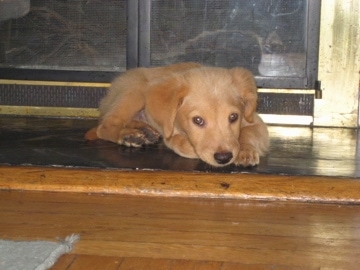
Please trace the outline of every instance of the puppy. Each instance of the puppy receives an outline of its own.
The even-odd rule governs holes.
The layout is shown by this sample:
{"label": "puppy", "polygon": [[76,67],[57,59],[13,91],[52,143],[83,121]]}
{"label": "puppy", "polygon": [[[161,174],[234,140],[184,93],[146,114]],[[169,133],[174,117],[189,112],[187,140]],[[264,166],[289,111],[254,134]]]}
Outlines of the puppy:
{"label": "puppy", "polygon": [[213,67],[205,67],[198,64],[189,62],[154,68],[139,68],[131,70],[120,76],[113,82],[106,97],[101,101],[99,125],[87,132],[85,136],[87,140],[101,139],[128,146],[135,147],[155,143],[162,137],[165,145],[181,156],[189,158],[198,158],[213,166],[218,167],[232,164],[246,166],[253,166],[259,164],[259,157],[266,152],[269,142],[267,127],[256,113],[257,97],[257,90],[253,76],[248,70],[241,68],[228,69]]}

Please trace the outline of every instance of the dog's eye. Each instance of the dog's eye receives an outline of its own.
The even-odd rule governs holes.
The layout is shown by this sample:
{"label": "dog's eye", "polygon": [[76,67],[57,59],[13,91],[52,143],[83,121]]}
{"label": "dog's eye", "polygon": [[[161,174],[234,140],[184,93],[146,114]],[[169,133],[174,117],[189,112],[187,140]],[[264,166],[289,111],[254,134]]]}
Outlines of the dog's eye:
{"label": "dog's eye", "polygon": [[229,117],[229,122],[232,123],[233,123],[238,120],[238,116],[239,117],[237,113],[232,113]]}
{"label": "dog's eye", "polygon": [[196,116],[192,118],[193,123],[199,126],[203,126],[205,123],[204,119],[198,116]]}

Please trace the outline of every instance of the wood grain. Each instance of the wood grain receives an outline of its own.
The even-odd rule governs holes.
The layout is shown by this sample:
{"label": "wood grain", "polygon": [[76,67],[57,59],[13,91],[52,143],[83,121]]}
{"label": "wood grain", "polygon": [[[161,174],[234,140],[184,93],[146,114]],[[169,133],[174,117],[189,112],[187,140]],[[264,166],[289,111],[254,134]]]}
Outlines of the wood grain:
{"label": "wood grain", "polygon": [[109,270],[117,270],[122,262],[123,258],[114,257],[100,256],[78,255],[77,255],[73,262],[68,266],[65,267],[67,268],[63,268],[61,269],[72,270],[88,269],[90,270],[94,269]]}
{"label": "wood grain", "polygon": [[80,240],[70,254],[61,259],[55,269],[205,269],[280,269],[356,269],[360,263],[360,205],[348,205],[278,202],[205,198],[182,198],[147,196],[138,196],[58,192],[0,191],[0,238],[18,240],[56,240],[72,233],[80,233]]}
{"label": "wood grain", "polygon": [[317,176],[293,176],[258,174],[227,174],[151,171],[133,171],[65,168],[31,167],[12,167],[2,166],[0,170],[0,189],[7,190],[21,190],[44,191],[97,193],[116,194],[144,195],[151,196],[182,197],[223,198],[280,201],[318,202],[327,203],[356,204],[360,203],[360,181],[355,178],[323,177]]}
{"label": "wood grain", "polygon": [[225,262],[203,261],[180,260],[160,259],[137,257],[124,258],[122,257],[113,257],[94,255],[84,255],[64,254],[50,270],[80,270],[84,269],[99,270],[107,269],[126,270],[132,269],[137,270],[162,270],[160,269],[169,270],[240,270],[289,270],[289,269],[296,270],[304,270],[317,269],[319,268],[305,267],[295,267],[287,265],[279,265],[253,264],[231,263]]}

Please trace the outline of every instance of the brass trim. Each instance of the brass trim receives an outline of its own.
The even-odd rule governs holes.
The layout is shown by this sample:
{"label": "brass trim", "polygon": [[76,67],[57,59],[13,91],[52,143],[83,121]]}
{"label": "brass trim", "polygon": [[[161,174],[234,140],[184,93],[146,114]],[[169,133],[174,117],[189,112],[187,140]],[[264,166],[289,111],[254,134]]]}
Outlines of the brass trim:
{"label": "brass trim", "polygon": [[0,115],[4,115],[27,116],[37,116],[60,117],[69,117],[92,118],[99,118],[99,110],[94,108],[88,108],[54,107],[41,107],[19,106],[0,106]]}
{"label": "brass trim", "polygon": [[71,86],[90,87],[94,87],[98,88],[99,87],[104,88],[108,88],[110,85],[110,83],[99,83],[79,82],[72,82],[52,81],[45,81],[17,80],[10,80],[0,79],[0,84],[4,84],[31,85],[39,85],[58,86]]}
{"label": "brass trim", "polygon": [[311,89],[308,90],[304,89],[272,89],[260,88],[262,89],[258,89],[258,93],[269,93],[286,94],[315,94],[315,90]]}

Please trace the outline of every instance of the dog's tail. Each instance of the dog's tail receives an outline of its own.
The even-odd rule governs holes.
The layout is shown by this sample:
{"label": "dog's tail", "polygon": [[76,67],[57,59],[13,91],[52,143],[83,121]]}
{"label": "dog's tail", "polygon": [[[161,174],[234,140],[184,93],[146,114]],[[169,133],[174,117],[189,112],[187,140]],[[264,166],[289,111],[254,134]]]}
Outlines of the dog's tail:
{"label": "dog's tail", "polygon": [[97,135],[97,127],[95,127],[86,132],[85,137],[84,135],[85,139],[86,140],[96,140],[100,138]]}

